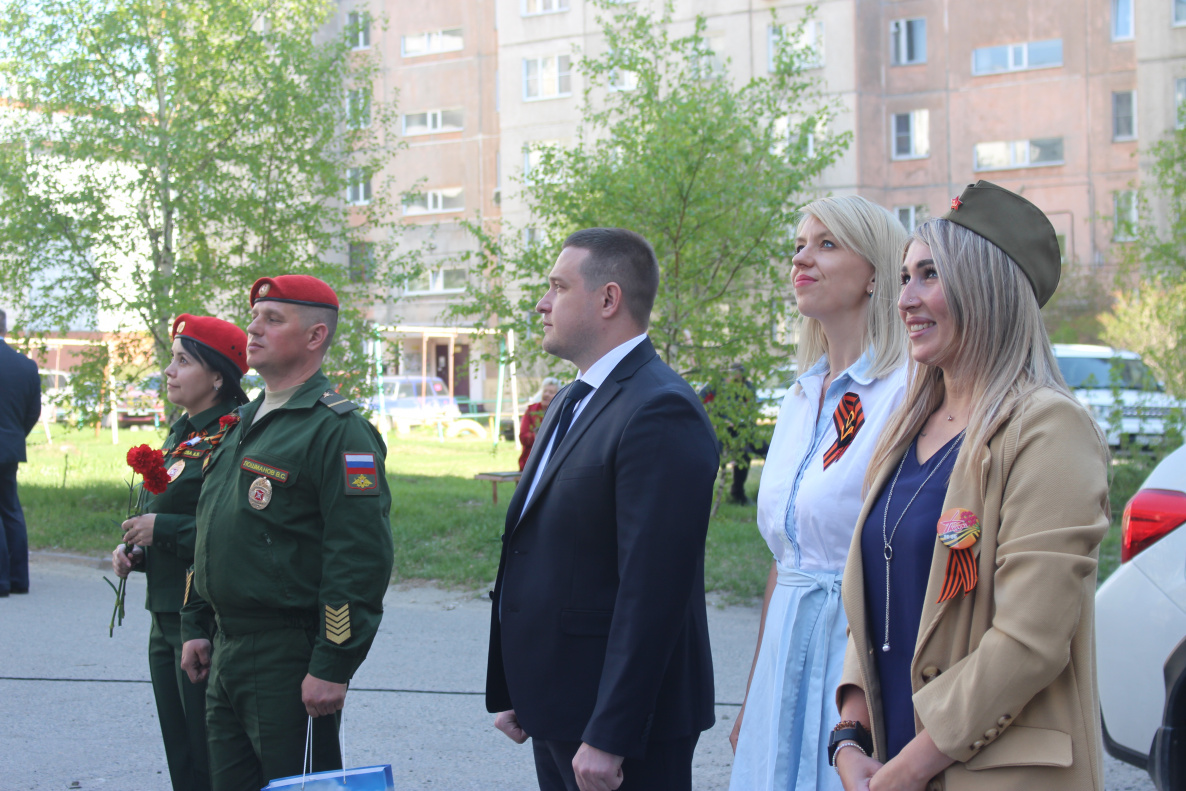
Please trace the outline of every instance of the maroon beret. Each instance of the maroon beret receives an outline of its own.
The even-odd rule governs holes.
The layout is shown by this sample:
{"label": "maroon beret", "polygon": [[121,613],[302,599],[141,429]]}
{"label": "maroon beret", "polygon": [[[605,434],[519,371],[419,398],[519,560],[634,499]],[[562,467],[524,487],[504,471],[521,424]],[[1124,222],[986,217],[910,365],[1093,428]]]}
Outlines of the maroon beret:
{"label": "maroon beret", "polygon": [[171,338],[186,337],[195,341],[226,358],[245,375],[248,369],[245,354],[247,338],[245,331],[227,321],[213,317],[181,314],[174,321]]}
{"label": "maroon beret", "polygon": [[250,304],[254,305],[259,301],[274,301],[335,309],[340,308],[337,296],[331,287],[323,281],[315,277],[307,275],[282,275],[277,277],[266,277],[258,279],[251,289]]}

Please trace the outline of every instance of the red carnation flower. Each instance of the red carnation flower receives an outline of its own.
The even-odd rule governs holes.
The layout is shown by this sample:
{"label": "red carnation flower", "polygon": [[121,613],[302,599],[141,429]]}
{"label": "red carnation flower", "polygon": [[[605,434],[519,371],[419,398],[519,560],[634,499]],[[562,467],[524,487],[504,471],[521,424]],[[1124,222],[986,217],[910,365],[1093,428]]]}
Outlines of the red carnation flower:
{"label": "red carnation flower", "polygon": [[147,475],[149,470],[162,468],[164,463],[163,451],[151,449],[146,443],[129,449],[126,460],[135,473]]}
{"label": "red carnation flower", "polygon": [[220,429],[224,432],[239,422],[239,416],[237,412],[233,412],[219,418],[219,423]]}
{"label": "red carnation flower", "polygon": [[169,477],[167,472],[162,466],[158,466],[143,472],[143,485],[146,490],[153,494],[161,494],[166,491],[169,481]]}

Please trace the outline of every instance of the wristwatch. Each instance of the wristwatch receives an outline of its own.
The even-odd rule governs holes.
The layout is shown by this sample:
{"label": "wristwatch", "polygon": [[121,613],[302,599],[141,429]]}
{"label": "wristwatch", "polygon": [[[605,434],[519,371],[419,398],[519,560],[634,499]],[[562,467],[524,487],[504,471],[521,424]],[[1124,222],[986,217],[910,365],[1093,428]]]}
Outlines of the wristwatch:
{"label": "wristwatch", "polygon": [[843,721],[831,733],[828,746],[828,760],[830,765],[835,766],[835,753],[842,742],[852,742],[863,751],[866,756],[871,756],[873,752],[872,738],[868,730],[860,722],[850,721]]}

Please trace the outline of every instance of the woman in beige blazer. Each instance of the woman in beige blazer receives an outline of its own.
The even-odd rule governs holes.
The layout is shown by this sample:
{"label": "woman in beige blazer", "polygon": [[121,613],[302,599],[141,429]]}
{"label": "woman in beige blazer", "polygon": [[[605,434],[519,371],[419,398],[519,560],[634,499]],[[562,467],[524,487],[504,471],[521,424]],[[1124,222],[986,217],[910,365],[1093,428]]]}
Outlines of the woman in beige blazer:
{"label": "woman in beige blazer", "polygon": [[899,308],[911,342],[911,378],[905,402],[880,438],[868,471],[867,494],[846,565],[842,591],[850,629],[843,679],[836,696],[841,715],[828,750],[847,791],[1009,789],[1103,790],[1101,747],[1092,628],[1098,546],[1108,527],[1106,444],[1096,424],[1072,396],[1060,376],[1038,311],[1059,282],[1060,256],[1053,227],[1039,209],[1018,195],[983,181],[967,188],[946,215],[919,227],[906,248]]}

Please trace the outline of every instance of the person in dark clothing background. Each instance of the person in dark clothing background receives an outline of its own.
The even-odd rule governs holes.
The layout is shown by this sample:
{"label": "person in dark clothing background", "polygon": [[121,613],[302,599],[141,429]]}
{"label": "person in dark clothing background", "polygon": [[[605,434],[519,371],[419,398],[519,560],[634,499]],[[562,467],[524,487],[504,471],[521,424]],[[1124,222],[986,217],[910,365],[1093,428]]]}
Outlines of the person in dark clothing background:
{"label": "person in dark clothing background", "polygon": [[[756,395],[753,386],[747,379],[744,366],[738,364],[730,367],[719,388],[711,384],[702,388],[698,393],[710,417],[719,415],[724,421],[729,438],[737,439],[739,433],[737,428],[745,419],[747,411],[751,408]],[[728,448],[723,448],[722,463],[733,460],[733,475],[729,498],[731,503],[744,505],[750,501],[744,491],[754,447],[748,443],[731,454]],[[718,435],[722,445],[728,444]],[[765,450],[757,449],[759,455]]]}
{"label": "person in dark clothing background", "polygon": [[17,491],[17,464],[26,461],[26,438],[35,426],[40,416],[40,381],[36,363],[9,347],[4,340],[7,329],[7,315],[0,309],[0,387],[0,597],[7,597],[11,593],[29,593],[29,583],[27,530]]}

